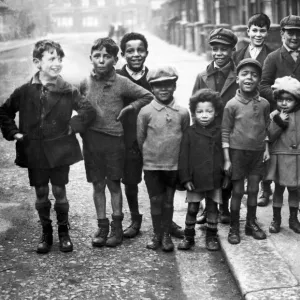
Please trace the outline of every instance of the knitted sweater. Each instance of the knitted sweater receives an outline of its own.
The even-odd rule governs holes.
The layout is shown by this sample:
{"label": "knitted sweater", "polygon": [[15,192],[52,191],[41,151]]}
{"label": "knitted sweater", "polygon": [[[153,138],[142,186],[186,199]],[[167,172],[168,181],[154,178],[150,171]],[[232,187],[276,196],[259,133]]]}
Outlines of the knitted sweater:
{"label": "knitted sweater", "polygon": [[121,122],[116,120],[121,110],[126,106],[124,102],[125,99],[131,99],[131,103],[127,103],[127,105],[131,104],[136,111],[148,103],[153,99],[153,95],[148,91],[122,76],[116,74],[115,70],[112,71],[107,78],[101,78],[93,73],[87,78],[80,83],[80,91],[91,103],[97,111],[97,117],[89,129],[115,136],[123,136],[123,127]]}
{"label": "knitted sweater", "polygon": [[168,105],[164,105],[155,100],[154,99],[151,103],[142,108],[138,116],[137,125],[137,135],[138,143],[143,155],[143,164],[144,170],[165,170],[167,171],[178,170],[178,163],[180,147],[183,131],[190,126],[190,116],[188,110],[175,104],[175,101]]}

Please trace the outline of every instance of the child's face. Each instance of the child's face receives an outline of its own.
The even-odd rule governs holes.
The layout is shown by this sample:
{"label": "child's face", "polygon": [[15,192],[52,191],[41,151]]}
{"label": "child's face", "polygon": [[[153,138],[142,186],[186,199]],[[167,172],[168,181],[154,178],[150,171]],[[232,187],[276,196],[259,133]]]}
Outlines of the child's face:
{"label": "child's face", "polygon": [[226,65],[231,59],[233,49],[235,49],[231,47],[233,46],[216,43],[211,45],[212,55],[212,57],[215,63],[220,67],[222,67]]}
{"label": "child's face", "polygon": [[284,29],[286,30],[282,30],[281,33],[283,40],[286,46],[293,50],[297,50],[300,46],[300,30],[290,29]]}
{"label": "child's face", "polygon": [[94,50],[91,55],[90,58],[91,62],[93,65],[94,70],[98,75],[102,76],[108,74],[112,70],[114,65],[116,64],[118,59],[114,56],[110,54],[107,52],[105,47],[104,47],[100,50]]}
{"label": "child's face", "polygon": [[261,47],[263,44],[268,34],[267,26],[259,27],[261,26],[251,25],[249,29],[247,29],[247,33],[250,39],[251,45],[255,46],[256,47]]}
{"label": "child's face", "polygon": [[53,48],[48,51],[44,51],[42,58],[40,59],[35,58],[33,61],[36,66],[40,71],[42,74],[44,78],[48,78],[49,80],[53,80],[57,78],[60,73],[62,69],[62,59],[57,53],[56,49]]}
{"label": "child's face", "polygon": [[260,75],[256,67],[251,65],[245,65],[240,69],[238,74],[237,77],[237,82],[239,85],[240,89],[242,92],[251,94],[255,92],[260,82]]}
{"label": "child's face", "polygon": [[131,40],[127,42],[125,48],[125,52],[121,54],[126,60],[129,68],[134,71],[138,72],[139,71],[143,68],[143,66],[148,54],[148,52],[145,47],[144,43],[140,40]]}
{"label": "child's face", "polygon": [[166,103],[171,102],[169,101],[173,99],[173,95],[176,89],[176,83],[173,81],[169,81],[171,80],[167,81],[155,82],[155,83],[151,85],[152,89],[152,91],[158,101],[162,103]]}
{"label": "child's face", "polygon": [[215,108],[211,102],[199,102],[196,107],[195,112],[195,122],[196,122],[202,126],[205,127],[212,123],[214,121],[216,114]]}
{"label": "child's face", "polygon": [[291,93],[284,92],[280,94],[277,100],[277,107],[279,111],[283,111],[282,110],[286,113],[288,113],[292,111],[296,105],[297,104],[296,100],[293,95],[289,94]]}

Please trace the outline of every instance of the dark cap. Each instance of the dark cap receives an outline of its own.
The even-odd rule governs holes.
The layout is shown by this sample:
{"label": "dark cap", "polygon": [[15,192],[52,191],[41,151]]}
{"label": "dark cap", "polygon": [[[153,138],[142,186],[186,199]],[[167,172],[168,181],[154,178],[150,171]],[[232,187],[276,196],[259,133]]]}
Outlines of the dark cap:
{"label": "dark cap", "polygon": [[147,75],[147,80],[150,84],[152,83],[164,81],[168,81],[172,80],[173,81],[177,81],[178,77],[178,75],[177,71],[174,67],[170,66],[162,66],[155,69],[149,71]]}
{"label": "dark cap", "polygon": [[284,18],[280,21],[280,25],[281,29],[296,29],[300,30],[300,17],[295,15],[290,15]]}
{"label": "dark cap", "polygon": [[262,67],[260,63],[255,59],[250,58],[246,58],[242,60],[241,60],[237,66],[236,71],[237,69],[237,74],[238,74],[241,68],[246,65],[252,65],[258,68],[259,69],[259,73],[261,76],[262,71]]}
{"label": "dark cap", "polygon": [[231,45],[233,47],[235,46],[238,40],[236,35],[230,30],[225,28],[219,28],[212,30],[210,33],[209,40],[209,44],[218,43],[227,45]]}

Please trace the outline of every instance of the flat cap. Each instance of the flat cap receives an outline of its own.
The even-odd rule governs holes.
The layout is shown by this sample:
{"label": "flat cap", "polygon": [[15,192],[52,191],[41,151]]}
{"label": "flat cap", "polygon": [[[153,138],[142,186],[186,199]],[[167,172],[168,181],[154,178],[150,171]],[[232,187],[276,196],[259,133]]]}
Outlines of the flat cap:
{"label": "flat cap", "polygon": [[150,83],[166,81],[170,80],[177,81],[178,77],[178,73],[176,69],[174,67],[170,66],[160,66],[160,67],[150,70],[147,75],[147,81]]}
{"label": "flat cap", "polygon": [[296,97],[299,101],[300,99],[300,83],[297,79],[290,76],[284,76],[286,77],[278,78],[276,79],[274,83],[271,87],[274,92],[277,91],[284,91],[289,93]]}
{"label": "flat cap", "polygon": [[242,60],[241,60],[237,66],[236,71],[237,69],[237,74],[238,74],[241,68],[246,65],[252,65],[258,68],[260,75],[262,74],[262,67],[260,63],[260,62],[255,59],[251,58],[246,58]]}
{"label": "flat cap", "polygon": [[300,30],[300,16],[292,15],[290,15],[284,18],[280,21],[280,25],[281,29],[296,29]]}
{"label": "flat cap", "polygon": [[218,43],[228,45],[235,46],[238,40],[236,35],[229,29],[223,28],[218,28],[211,31],[209,37],[209,44]]}

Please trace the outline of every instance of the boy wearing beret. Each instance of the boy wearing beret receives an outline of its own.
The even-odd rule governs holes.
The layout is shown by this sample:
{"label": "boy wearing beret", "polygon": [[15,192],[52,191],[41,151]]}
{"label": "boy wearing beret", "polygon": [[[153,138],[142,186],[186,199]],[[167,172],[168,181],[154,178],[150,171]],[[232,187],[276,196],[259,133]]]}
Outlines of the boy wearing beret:
{"label": "boy wearing beret", "polygon": [[[209,42],[211,49],[213,61],[208,65],[205,71],[197,75],[192,94],[201,89],[206,88],[219,92],[224,106],[230,99],[234,97],[238,86],[236,82],[236,68],[232,58],[233,51],[235,50],[235,46],[237,42],[237,37],[231,30],[223,28],[219,28],[211,31],[209,38]],[[223,223],[229,223],[230,219],[230,215],[228,207],[228,203],[231,196],[231,189],[227,188],[222,190],[222,198],[223,204],[220,205],[220,221]],[[202,224],[206,223],[206,212],[204,209],[204,212],[200,218],[198,218],[197,223]],[[220,123],[222,119],[222,113],[218,117]]]}
{"label": "boy wearing beret", "polygon": [[175,101],[173,95],[176,89],[176,82],[178,78],[177,72],[172,66],[165,66],[149,72],[147,78],[151,86],[155,99],[149,104],[143,107],[138,115],[137,126],[137,138],[139,147],[143,155],[143,161],[144,177],[150,200],[150,204],[154,235],[146,248],[154,250],[158,248],[161,243],[163,251],[173,251],[174,247],[170,234],[172,222],[174,196],[178,179],[178,164],[180,145],[183,132],[190,124],[190,118],[188,110],[179,106]]}

